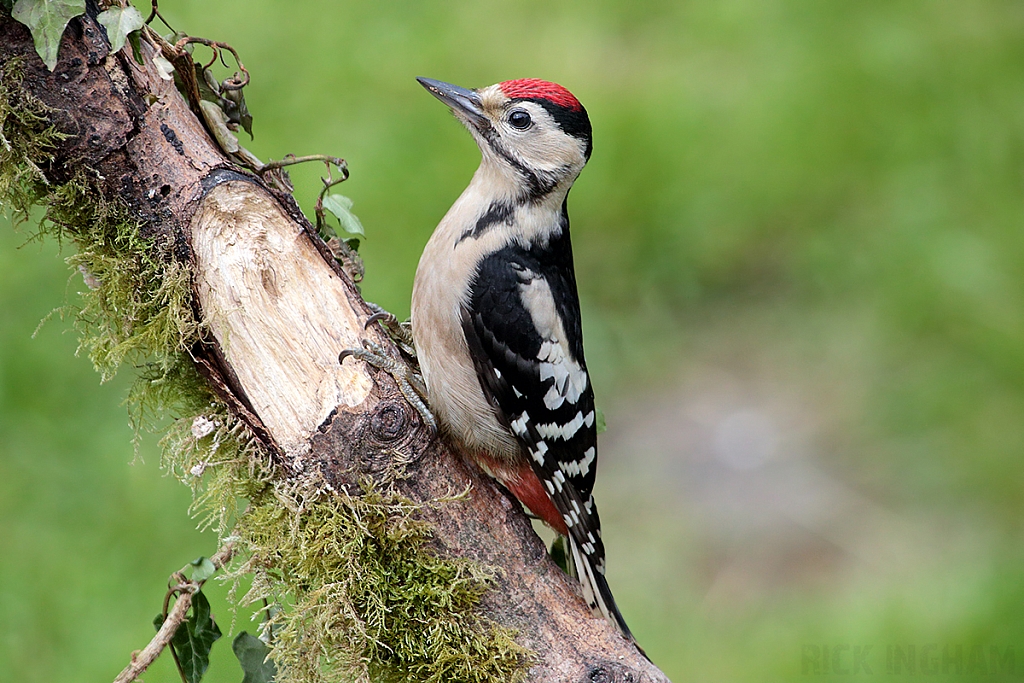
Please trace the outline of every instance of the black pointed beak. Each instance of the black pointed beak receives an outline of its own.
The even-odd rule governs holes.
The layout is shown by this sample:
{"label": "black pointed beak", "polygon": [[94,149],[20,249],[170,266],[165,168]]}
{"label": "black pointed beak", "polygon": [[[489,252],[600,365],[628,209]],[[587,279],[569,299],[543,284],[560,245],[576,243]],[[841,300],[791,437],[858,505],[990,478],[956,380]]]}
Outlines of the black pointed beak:
{"label": "black pointed beak", "polygon": [[475,91],[437,80],[418,76],[417,81],[438,99],[450,107],[457,115],[481,130],[489,126],[489,122],[482,108],[482,104],[479,94]]}

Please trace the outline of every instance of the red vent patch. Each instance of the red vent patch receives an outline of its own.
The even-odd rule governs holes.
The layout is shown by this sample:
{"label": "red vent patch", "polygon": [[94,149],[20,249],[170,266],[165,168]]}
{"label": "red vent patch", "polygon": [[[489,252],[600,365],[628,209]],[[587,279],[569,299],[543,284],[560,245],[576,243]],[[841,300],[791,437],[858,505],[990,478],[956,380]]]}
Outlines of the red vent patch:
{"label": "red vent patch", "polygon": [[499,84],[503,93],[510,98],[537,99],[547,100],[559,106],[578,111],[582,109],[580,102],[565,88],[560,85],[539,79],[529,78],[506,81]]}

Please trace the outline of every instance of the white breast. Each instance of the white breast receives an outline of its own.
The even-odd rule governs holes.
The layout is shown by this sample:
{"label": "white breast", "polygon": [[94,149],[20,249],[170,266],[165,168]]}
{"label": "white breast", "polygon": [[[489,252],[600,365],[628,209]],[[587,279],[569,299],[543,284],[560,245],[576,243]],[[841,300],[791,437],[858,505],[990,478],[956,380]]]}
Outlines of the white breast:
{"label": "white breast", "polygon": [[481,235],[461,239],[494,201],[513,201],[512,194],[496,191],[500,187],[514,188],[505,169],[495,165],[486,156],[470,184],[438,225],[424,249],[415,277],[412,296],[411,319],[416,349],[427,390],[430,407],[442,426],[470,453],[481,450],[497,458],[510,461],[520,458],[520,447],[516,439],[498,420],[481,387],[462,329],[461,313],[469,298],[469,285],[482,258],[515,241],[526,244],[557,223],[565,191],[551,193],[542,204],[522,206],[517,209],[512,226],[501,224],[491,227]]}
{"label": "white breast", "polygon": [[494,411],[484,395],[461,327],[461,311],[469,296],[468,287],[479,257],[486,247],[483,243],[493,244],[495,235],[486,235],[481,239],[467,239],[458,244],[460,253],[456,259],[455,248],[459,238],[489,204],[489,200],[478,196],[472,184],[453,206],[430,238],[421,257],[414,281],[411,310],[414,340],[428,395],[429,405],[442,427],[471,453],[481,450],[496,458],[511,461],[518,457],[519,447],[515,439],[498,421]]}

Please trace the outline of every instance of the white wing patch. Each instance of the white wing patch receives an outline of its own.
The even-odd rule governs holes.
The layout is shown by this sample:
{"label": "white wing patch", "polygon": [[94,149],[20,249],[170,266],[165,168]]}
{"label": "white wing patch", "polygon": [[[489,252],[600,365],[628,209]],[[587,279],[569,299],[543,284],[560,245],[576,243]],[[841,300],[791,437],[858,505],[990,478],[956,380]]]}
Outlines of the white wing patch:
{"label": "white wing patch", "polygon": [[545,458],[544,456],[548,449],[547,444],[543,441],[539,441],[535,449],[530,452],[533,458],[539,465],[543,466]]}
{"label": "white wing patch", "polygon": [[528,416],[525,412],[510,424],[514,433],[521,437],[527,435],[527,423],[530,421]]}
{"label": "white wing patch", "polygon": [[567,402],[575,404],[588,387],[589,377],[572,355],[562,321],[558,314],[550,287],[545,279],[525,268],[521,273],[520,294],[524,306],[530,314],[535,328],[543,340],[538,355],[540,381],[555,380],[543,398],[545,406],[550,410],[555,410]]}
{"label": "white wing patch", "polygon": [[[577,461],[562,461],[558,463],[560,470],[571,477],[584,476],[588,474],[591,466],[596,456],[596,448],[590,447],[584,453],[583,457]],[[588,515],[590,511],[588,508]]]}
{"label": "white wing patch", "polygon": [[574,418],[564,425],[560,425],[556,423],[543,424],[537,425],[537,431],[540,436],[547,439],[559,439],[565,441],[570,440],[579,430],[586,423],[581,410]]}

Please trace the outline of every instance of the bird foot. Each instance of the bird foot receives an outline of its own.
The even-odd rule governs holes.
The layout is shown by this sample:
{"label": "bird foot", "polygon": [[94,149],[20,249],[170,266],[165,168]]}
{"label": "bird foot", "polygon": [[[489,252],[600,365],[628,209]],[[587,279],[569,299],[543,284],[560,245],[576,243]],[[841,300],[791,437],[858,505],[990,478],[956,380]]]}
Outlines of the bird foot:
{"label": "bird foot", "polygon": [[427,406],[426,401],[427,391],[421,375],[412,370],[405,361],[387,355],[382,347],[370,340],[362,339],[363,349],[344,349],[339,355],[339,363],[343,363],[346,357],[355,357],[377,368],[387,372],[394,378],[403,396],[417,411],[432,433],[437,431],[437,423],[436,419]]}
{"label": "bird foot", "polygon": [[399,322],[396,316],[378,305],[367,301],[367,306],[374,312],[367,320],[364,328],[368,329],[374,322],[379,322],[392,340],[398,345],[402,352],[413,358],[417,358],[410,321]]}

